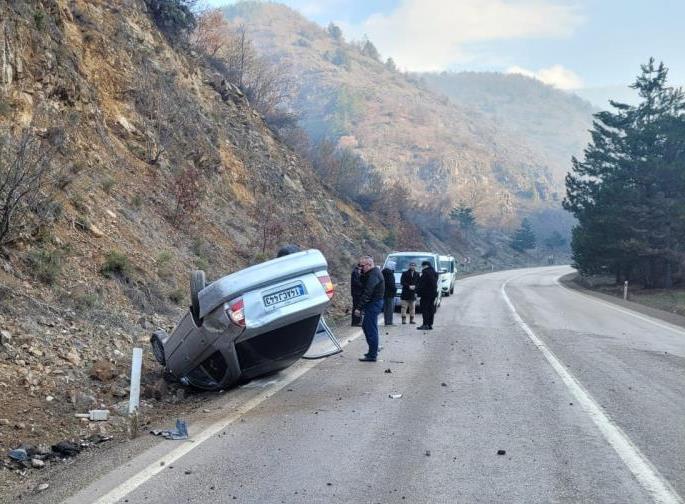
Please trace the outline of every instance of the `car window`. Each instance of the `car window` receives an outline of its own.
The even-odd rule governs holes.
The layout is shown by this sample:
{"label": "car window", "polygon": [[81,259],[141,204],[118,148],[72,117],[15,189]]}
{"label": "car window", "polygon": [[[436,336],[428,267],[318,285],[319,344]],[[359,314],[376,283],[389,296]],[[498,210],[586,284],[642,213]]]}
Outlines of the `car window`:
{"label": "car window", "polygon": [[448,271],[449,272],[451,272],[451,261],[440,261],[440,268],[441,270],[444,269]]}
{"label": "car window", "polygon": [[413,262],[415,263],[418,271],[420,271],[422,261],[428,261],[435,269],[435,258],[431,256],[411,256],[400,255],[396,256],[389,256],[387,260],[392,260],[396,262],[395,272],[401,272],[405,271],[409,269],[409,264]]}

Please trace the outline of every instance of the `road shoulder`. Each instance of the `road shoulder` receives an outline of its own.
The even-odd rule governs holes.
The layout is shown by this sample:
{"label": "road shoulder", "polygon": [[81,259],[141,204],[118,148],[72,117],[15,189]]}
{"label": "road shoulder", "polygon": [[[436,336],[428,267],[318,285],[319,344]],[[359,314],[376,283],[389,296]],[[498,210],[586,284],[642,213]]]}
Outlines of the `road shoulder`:
{"label": "road shoulder", "polygon": [[685,328],[685,317],[630,301],[626,301],[622,299],[595,291],[582,286],[575,281],[579,273],[571,273],[559,278],[559,282],[562,286],[575,291],[632,311],[666,322],[679,327]]}

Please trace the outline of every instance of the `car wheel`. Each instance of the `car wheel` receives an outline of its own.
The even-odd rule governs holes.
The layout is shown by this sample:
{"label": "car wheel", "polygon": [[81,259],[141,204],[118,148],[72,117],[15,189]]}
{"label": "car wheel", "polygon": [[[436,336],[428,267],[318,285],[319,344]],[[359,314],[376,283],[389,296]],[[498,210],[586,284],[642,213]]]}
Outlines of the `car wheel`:
{"label": "car wheel", "polygon": [[451,287],[449,292],[450,294],[450,295],[454,293],[454,287]]}
{"label": "car wheel", "polygon": [[206,287],[206,279],[204,271],[200,270],[196,270],[191,273],[190,285],[191,289],[191,312],[197,326],[201,326],[202,322],[200,315],[199,292]]}

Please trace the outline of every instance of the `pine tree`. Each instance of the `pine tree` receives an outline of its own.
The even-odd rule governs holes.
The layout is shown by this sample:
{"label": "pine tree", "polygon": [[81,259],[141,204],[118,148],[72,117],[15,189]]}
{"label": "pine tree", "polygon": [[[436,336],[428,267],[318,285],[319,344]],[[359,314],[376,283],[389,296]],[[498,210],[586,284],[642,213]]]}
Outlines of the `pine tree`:
{"label": "pine tree", "polygon": [[527,218],[524,218],[519,229],[515,233],[512,240],[511,247],[519,252],[523,252],[527,250],[534,249],[536,246],[536,236]]}
{"label": "pine tree", "polygon": [[573,231],[572,249],[575,263],[583,273],[612,272],[619,282],[626,277],[640,281],[646,286],[672,286],[672,271],[682,262],[685,233],[683,226],[683,211],[685,158],[683,154],[683,130],[685,122],[685,101],[682,91],[666,86],[668,70],[662,63],[657,66],[651,58],[632,87],[638,91],[641,101],[636,107],[611,101],[614,112],[605,111],[595,115],[591,144],[586,148],[584,160],[572,159],[573,171],[566,178],[567,193],[563,206],[577,217],[578,225]]}

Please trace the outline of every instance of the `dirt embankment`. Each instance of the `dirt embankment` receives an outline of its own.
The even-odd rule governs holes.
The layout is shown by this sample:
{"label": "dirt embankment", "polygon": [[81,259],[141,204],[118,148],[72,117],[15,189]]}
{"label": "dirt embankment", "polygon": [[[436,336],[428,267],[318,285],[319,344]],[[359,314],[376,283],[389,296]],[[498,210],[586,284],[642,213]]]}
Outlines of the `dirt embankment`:
{"label": "dirt embankment", "polygon": [[[80,443],[94,435],[124,437],[128,421],[118,413],[125,409],[132,347],[147,347],[150,332],[158,327],[170,329],[188,302],[188,273],[195,268],[206,270],[211,280],[269,257],[285,242],[321,249],[328,258],[332,275],[343,295],[337,297],[332,311],[344,314],[349,268],[363,251],[382,255],[386,248],[376,237],[388,235],[382,225],[355,206],[338,199],[270,129],[237,88],[226,84],[202,56],[172,44],[154,27],[143,1],[48,0],[0,2],[0,133],[10,138],[25,130],[42,138],[56,124],[63,140],[55,152],[49,199],[52,216],[35,228],[18,230],[17,238],[0,250],[0,486],[22,482],[27,472],[45,468],[28,469],[6,457],[7,451],[24,444],[38,448],[37,457],[52,465],[49,446],[65,439]],[[160,379],[159,367],[146,352],[143,382],[143,417],[150,422],[192,406],[199,396],[168,386]],[[113,419],[100,423],[81,420],[73,415],[97,408],[110,409]]]}

